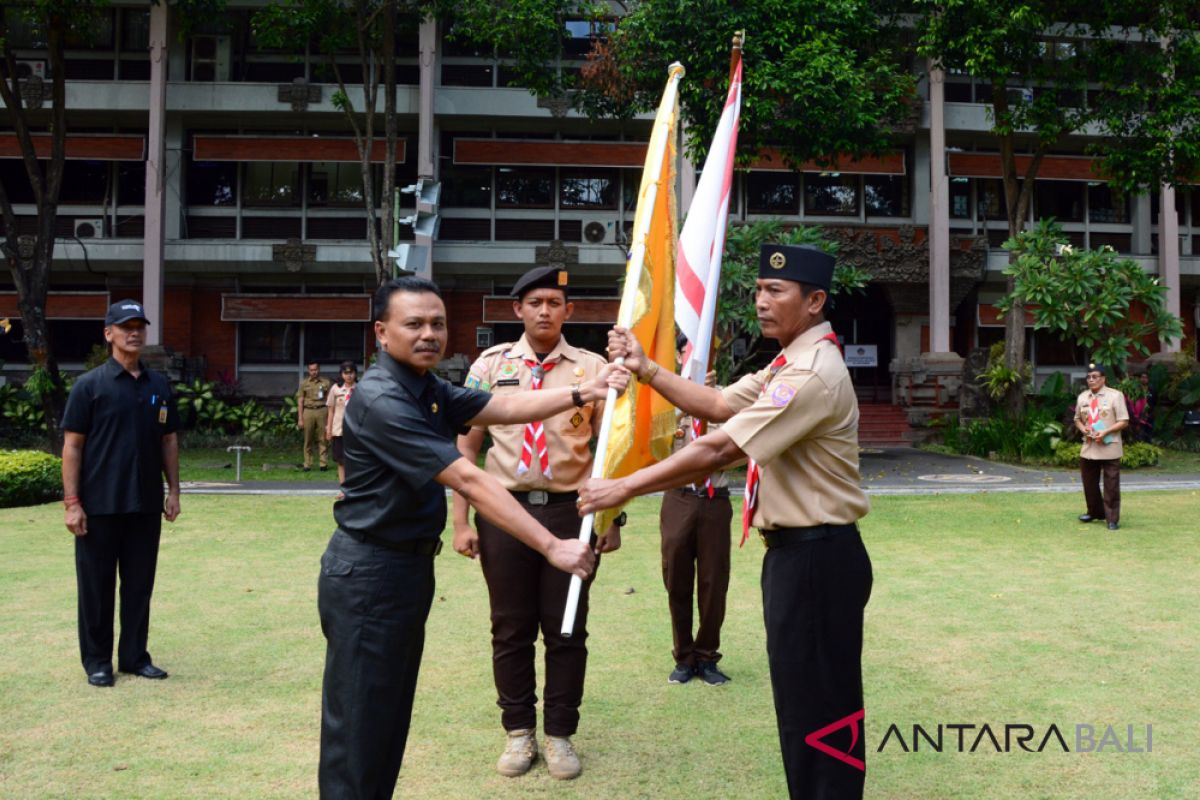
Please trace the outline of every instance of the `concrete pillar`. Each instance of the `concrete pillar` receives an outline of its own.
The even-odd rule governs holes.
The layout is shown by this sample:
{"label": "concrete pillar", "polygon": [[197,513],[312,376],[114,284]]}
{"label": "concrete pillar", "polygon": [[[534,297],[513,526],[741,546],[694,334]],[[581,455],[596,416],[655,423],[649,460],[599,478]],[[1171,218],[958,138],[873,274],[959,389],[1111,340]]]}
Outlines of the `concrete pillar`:
{"label": "concrete pillar", "polygon": [[1133,230],[1132,253],[1138,255],[1147,255],[1151,253],[1152,226],[1151,221],[1151,199],[1149,194],[1139,193],[1133,197]]}
{"label": "concrete pillar", "polygon": [[[1176,211],[1174,186],[1164,184],[1161,188],[1160,201],[1158,261],[1159,280],[1167,288],[1166,307],[1168,312],[1178,317],[1181,312],[1179,235],[1178,215]],[[1173,353],[1178,352],[1181,346],[1178,339],[1163,339],[1162,344],[1163,351]]]}
{"label": "concrete pillar", "polygon": [[930,256],[929,287],[930,353],[945,353],[950,351],[950,335],[949,202],[949,184],[946,167],[944,116],[944,71],[931,68],[929,72],[929,83],[931,118],[930,131],[930,220],[929,224]]}
{"label": "concrete pillar", "polygon": [[[436,127],[434,123],[434,95],[437,64],[438,22],[431,14],[423,20],[419,29],[419,106],[418,129],[418,178],[435,178]],[[433,275],[433,237],[418,235],[414,238],[418,246],[424,247],[425,261],[423,265],[417,265],[417,276],[431,279]]]}
{"label": "concrete pillar", "polygon": [[166,3],[151,5],[149,44],[151,71],[150,82],[144,214],[143,303],[147,316],[153,322],[147,329],[146,346],[160,346],[162,342],[163,318],[165,184],[165,122],[168,46],[168,7]]}

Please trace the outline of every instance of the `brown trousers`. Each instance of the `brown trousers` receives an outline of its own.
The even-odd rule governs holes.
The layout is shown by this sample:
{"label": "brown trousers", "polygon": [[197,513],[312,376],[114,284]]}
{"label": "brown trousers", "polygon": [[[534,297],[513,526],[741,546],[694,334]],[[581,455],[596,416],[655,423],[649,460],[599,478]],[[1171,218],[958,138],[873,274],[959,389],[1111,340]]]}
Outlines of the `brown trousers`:
{"label": "brown trousers", "polygon": [[[1086,503],[1086,513],[1094,519],[1104,518],[1107,523],[1118,523],[1120,515],[1120,459],[1092,459],[1080,458],[1080,468]],[[1103,495],[1099,486],[1103,477]]]}
{"label": "brown trousers", "polygon": [[313,450],[315,444],[319,452],[319,464],[322,468],[327,466],[328,456],[328,443],[324,436],[325,432],[327,408],[314,409],[304,408],[303,413],[303,433],[304,437],[303,452],[303,467],[311,468],[313,460]]}
{"label": "brown trousers", "polygon": [[[545,682],[543,698],[543,728],[546,735],[567,737],[577,732],[587,660],[587,636],[588,590],[595,574],[583,584],[572,637],[561,636],[562,617],[571,576],[550,565],[543,556],[477,514],[476,525],[480,542],[480,558],[490,597],[494,678],[498,694],[502,725],[506,731],[536,728],[536,691],[535,644],[540,626],[545,650]],[[534,518],[560,539],[578,538],[581,523],[573,501],[542,506],[522,505]]]}
{"label": "brown trousers", "polygon": [[[720,630],[726,613],[726,598],[729,582],[731,546],[730,529],[732,511],[730,498],[698,496],[684,489],[675,489],[664,494],[660,512],[661,547],[663,580],[667,592],[673,635],[673,654],[677,663],[693,666],[699,661],[719,661]],[[700,624],[693,639],[693,582],[695,589]]]}

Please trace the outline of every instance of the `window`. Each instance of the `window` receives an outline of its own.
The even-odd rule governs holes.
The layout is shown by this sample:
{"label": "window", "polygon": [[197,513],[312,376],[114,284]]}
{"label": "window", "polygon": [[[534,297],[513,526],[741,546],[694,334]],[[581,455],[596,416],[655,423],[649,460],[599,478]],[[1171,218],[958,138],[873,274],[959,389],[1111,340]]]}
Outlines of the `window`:
{"label": "window", "polygon": [[968,178],[950,178],[949,190],[950,217],[957,219],[970,219],[970,182]]}
{"label": "window", "polygon": [[1088,199],[1088,221],[1095,223],[1106,223],[1127,224],[1129,220],[1129,207],[1128,198],[1117,194],[1112,188],[1105,184],[1096,182],[1088,183],[1087,193]]}
{"label": "window", "polygon": [[98,205],[104,203],[108,187],[109,161],[73,161],[64,161],[60,202],[65,205],[72,204]]}
{"label": "window", "polygon": [[335,363],[346,360],[360,362],[364,359],[365,322],[339,322],[337,323],[305,323],[304,328],[304,360],[306,364],[315,361],[322,363]]}
{"label": "window", "polygon": [[290,322],[241,322],[239,326],[239,362],[257,364],[297,364],[299,359],[299,340],[302,323]]}
{"label": "window", "polygon": [[[23,159],[0,159],[0,182],[3,186],[8,196],[9,202],[15,204],[34,204],[34,196]],[[43,165],[49,162],[39,161],[38,163]]]}
{"label": "window", "polygon": [[144,205],[146,172],[145,162],[123,162],[118,162],[118,183],[117,202],[121,205]]}
{"label": "window", "polygon": [[998,179],[978,179],[977,184],[977,215],[980,220],[1007,220],[1007,213],[1002,182]]}
{"label": "window", "polygon": [[799,209],[799,181],[797,173],[765,172],[750,172],[747,176],[746,184],[747,190],[747,211],[753,214],[797,214]]}
{"label": "window", "polygon": [[125,8],[120,10],[121,18],[121,50],[127,52],[134,52],[145,53],[149,47],[150,12],[146,10]]}
{"label": "window", "polygon": [[310,206],[354,206],[362,204],[364,197],[361,165],[356,163],[312,162],[308,185],[308,202]]}
{"label": "window", "polygon": [[564,209],[591,209],[612,210],[616,208],[617,200],[617,174],[615,170],[600,170],[584,172],[564,172],[560,178],[559,206]]}
{"label": "window", "polygon": [[1052,217],[1061,222],[1082,222],[1084,218],[1083,208],[1084,200],[1083,187],[1079,182],[1059,181],[1037,181],[1035,188],[1035,216],[1041,219]]}
{"label": "window", "polygon": [[244,165],[243,204],[247,206],[273,206],[296,207],[300,206],[299,177],[299,165],[295,162],[249,162]]}
{"label": "window", "polygon": [[824,174],[805,173],[804,180],[805,213],[813,215],[827,215],[852,216],[858,214],[858,177],[836,173]]}
{"label": "window", "polygon": [[554,199],[553,195],[554,177],[553,170],[522,167],[501,167],[497,169],[496,188],[497,208],[552,208]]}
{"label": "window", "polygon": [[189,166],[187,176],[186,199],[189,206],[233,206],[236,200],[237,172],[237,164],[232,162],[214,162],[192,161]]}
{"label": "window", "polygon": [[637,206],[642,174],[642,169],[626,169],[622,171],[622,203],[625,211],[635,211]]}
{"label": "window", "polygon": [[[95,346],[105,344],[103,332],[104,325],[102,320],[60,320],[52,319],[47,321],[48,334],[56,358],[61,362],[82,362],[88,357]],[[13,317],[10,321],[12,326],[8,333],[0,335],[0,362],[7,362],[25,364],[30,362],[23,338],[24,333],[22,320]]]}
{"label": "window", "polygon": [[491,167],[475,167],[453,166],[444,162],[441,174],[442,190],[440,205],[444,207],[471,208],[491,208]]}
{"label": "window", "polygon": [[900,217],[907,217],[911,215],[907,176],[878,176],[872,175],[864,177],[864,199],[867,216]]}

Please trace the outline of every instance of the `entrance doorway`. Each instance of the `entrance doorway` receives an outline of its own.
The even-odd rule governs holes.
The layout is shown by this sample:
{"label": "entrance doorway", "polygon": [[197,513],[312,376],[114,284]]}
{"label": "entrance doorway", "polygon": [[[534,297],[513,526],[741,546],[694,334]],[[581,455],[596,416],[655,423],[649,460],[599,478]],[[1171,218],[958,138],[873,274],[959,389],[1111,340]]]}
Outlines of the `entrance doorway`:
{"label": "entrance doorway", "polygon": [[893,355],[894,315],[889,300],[881,288],[872,284],[863,292],[852,292],[839,295],[826,315],[842,343],[853,383],[860,402],[891,402],[892,383],[889,365]]}

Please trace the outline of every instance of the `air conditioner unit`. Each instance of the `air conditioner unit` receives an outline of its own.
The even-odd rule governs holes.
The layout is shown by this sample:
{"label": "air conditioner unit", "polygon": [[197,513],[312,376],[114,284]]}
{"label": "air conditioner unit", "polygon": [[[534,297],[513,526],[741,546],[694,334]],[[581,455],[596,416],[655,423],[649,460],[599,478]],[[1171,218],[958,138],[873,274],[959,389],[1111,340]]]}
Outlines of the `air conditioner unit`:
{"label": "air conditioner unit", "polygon": [[79,218],[74,221],[74,238],[79,239],[97,239],[104,238],[104,218]]}
{"label": "air conditioner unit", "polygon": [[586,243],[595,244],[610,244],[615,242],[614,233],[616,229],[616,223],[612,221],[589,221],[583,225],[583,239]]}
{"label": "air conditioner unit", "polygon": [[24,80],[34,77],[45,79],[46,75],[46,61],[42,60],[17,60],[17,79]]}

